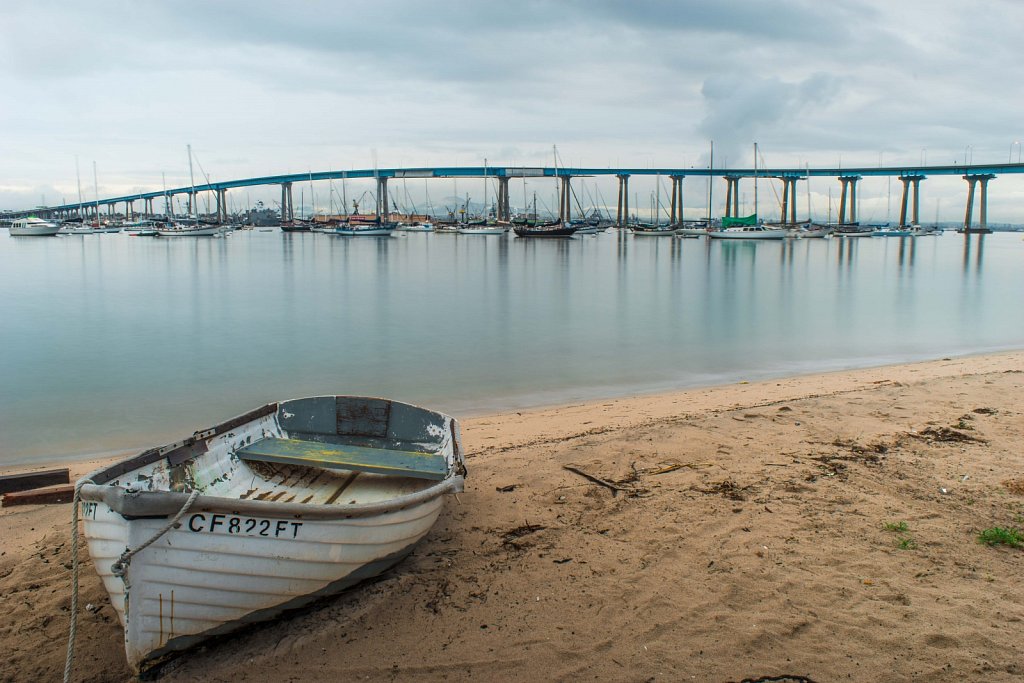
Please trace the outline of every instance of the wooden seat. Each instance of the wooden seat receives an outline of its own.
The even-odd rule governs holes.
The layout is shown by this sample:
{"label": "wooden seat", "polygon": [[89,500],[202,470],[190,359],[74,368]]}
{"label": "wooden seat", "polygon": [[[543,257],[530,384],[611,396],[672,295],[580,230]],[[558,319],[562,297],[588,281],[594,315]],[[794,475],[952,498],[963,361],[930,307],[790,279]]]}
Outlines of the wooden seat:
{"label": "wooden seat", "polygon": [[448,468],[444,457],[438,454],[362,447],[358,446],[291,439],[265,438],[235,452],[242,459],[288,464],[339,469],[435,480],[441,480],[446,477]]}

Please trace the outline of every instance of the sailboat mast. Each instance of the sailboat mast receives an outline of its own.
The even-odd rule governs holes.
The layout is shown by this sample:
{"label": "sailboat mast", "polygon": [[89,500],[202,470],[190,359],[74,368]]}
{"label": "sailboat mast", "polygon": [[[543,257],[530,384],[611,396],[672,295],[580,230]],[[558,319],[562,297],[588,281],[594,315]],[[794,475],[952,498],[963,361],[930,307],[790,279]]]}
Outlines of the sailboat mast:
{"label": "sailboat mast", "polygon": [[811,199],[810,176],[809,169],[809,163],[806,163],[805,167],[807,176],[807,188],[808,222],[812,222]]}
{"label": "sailboat mast", "polygon": [[712,209],[713,187],[713,180],[712,176],[713,170],[713,139],[710,143],[710,157],[709,164],[708,187],[708,198],[707,227],[710,228],[712,223]]}
{"label": "sailboat mast", "polygon": [[346,182],[347,172],[342,171],[342,188],[343,210],[345,216],[348,217],[347,190],[347,186]]}
{"label": "sailboat mast", "polygon": [[76,165],[76,174],[79,206],[79,210],[81,210],[81,206],[83,202],[83,198],[82,194],[80,174],[79,161],[78,157],[76,155],[75,159]]}
{"label": "sailboat mast", "polygon": [[169,220],[172,216],[169,197],[167,193],[166,186],[166,179],[165,174],[166,173],[162,172],[162,180],[163,190],[165,202],[165,217]]}
{"label": "sailboat mast", "polygon": [[93,161],[94,177],[95,207],[95,213],[96,227],[99,227],[99,205],[98,184],[98,180],[96,164],[95,160]]}
{"label": "sailboat mast", "polygon": [[484,162],[484,215],[485,225],[489,217],[488,192],[487,160],[485,157]]}
{"label": "sailboat mast", "polygon": [[757,172],[758,168],[758,146],[757,142],[754,142],[754,164],[753,168],[754,176],[754,212],[755,222],[757,221],[758,207],[758,176]]}
{"label": "sailboat mast", "polygon": [[196,217],[198,220],[198,206],[192,206],[196,203],[195,198],[196,196],[194,182],[193,167],[191,151],[191,147],[189,143],[187,146],[189,164],[191,192],[190,203],[190,208],[196,212]]}
{"label": "sailboat mast", "polygon": [[656,211],[655,224],[656,226],[660,226],[660,173],[658,173],[656,177],[656,194],[655,213]]}

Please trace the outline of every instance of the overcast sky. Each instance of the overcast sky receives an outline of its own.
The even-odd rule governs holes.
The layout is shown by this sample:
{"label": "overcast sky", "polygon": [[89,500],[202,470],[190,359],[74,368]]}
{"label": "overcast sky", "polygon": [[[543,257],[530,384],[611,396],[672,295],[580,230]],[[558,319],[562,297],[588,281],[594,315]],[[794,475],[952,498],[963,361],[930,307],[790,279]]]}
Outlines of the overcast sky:
{"label": "overcast sky", "polygon": [[[0,209],[77,200],[76,156],[86,201],[94,197],[92,162],[96,163],[100,197],[161,188],[161,172],[170,186],[188,185],[187,143],[211,180],[332,169],[404,166],[550,164],[554,144],[567,166],[706,166],[709,140],[715,143],[716,165],[749,166],[756,140],[768,166],[858,166],[1016,161],[1024,138],[1023,51],[1024,2],[929,0],[716,0],[353,1],[339,2],[41,0],[0,5],[0,88]],[[962,217],[967,183],[955,178],[924,181],[922,207],[930,219],[939,204],[944,218]],[[1003,176],[991,184],[990,221],[1024,221],[1024,177]],[[891,201],[886,180],[864,182],[862,211],[877,219]],[[838,182],[815,180],[816,212],[830,188],[838,196]],[[276,197],[276,189],[233,194],[233,203]],[[691,179],[686,205],[700,205],[704,191]]]}

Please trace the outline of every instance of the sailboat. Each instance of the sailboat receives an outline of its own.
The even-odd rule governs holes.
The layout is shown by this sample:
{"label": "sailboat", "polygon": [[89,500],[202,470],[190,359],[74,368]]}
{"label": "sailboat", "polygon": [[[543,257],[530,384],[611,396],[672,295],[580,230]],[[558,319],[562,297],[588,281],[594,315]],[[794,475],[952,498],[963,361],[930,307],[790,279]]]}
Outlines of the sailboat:
{"label": "sailboat", "polygon": [[[169,216],[168,223],[157,225],[157,234],[162,237],[173,237],[188,236],[192,237],[205,236],[219,236],[223,233],[221,226],[204,224],[199,221],[197,215],[190,215],[180,222]],[[191,192],[194,204],[196,195],[195,191],[191,147],[187,145],[189,161]],[[193,211],[199,208],[194,206]]]}
{"label": "sailboat", "polygon": [[710,238],[719,239],[755,239],[764,240],[768,239],[779,240],[786,238],[788,230],[782,229],[766,228],[758,219],[757,213],[758,209],[758,147],[755,141],[754,148],[754,214],[744,217],[723,217],[722,222],[722,228],[708,233]]}

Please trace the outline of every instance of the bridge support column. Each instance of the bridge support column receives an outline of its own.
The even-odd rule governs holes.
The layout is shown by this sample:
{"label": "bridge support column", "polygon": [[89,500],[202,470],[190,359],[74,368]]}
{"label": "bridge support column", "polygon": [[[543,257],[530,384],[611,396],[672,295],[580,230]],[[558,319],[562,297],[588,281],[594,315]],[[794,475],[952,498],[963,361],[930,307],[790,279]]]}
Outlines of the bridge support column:
{"label": "bridge support column", "polygon": [[790,206],[790,196],[791,185],[789,179],[785,178],[783,180],[783,193],[781,211],[781,219],[783,224],[785,225],[789,223],[788,217]]}
{"label": "bridge support column", "polygon": [[671,212],[670,219],[670,223],[674,225],[683,222],[683,201],[682,186],[683,176],[674,175],[670,176],[672,183]]}
{"label": "bridge support column", "polygon": [[292,189],[292,183],[286,182],[281,185],[282,194],[281,195],[281,221],[293,221],[294,217]]}
{"label": "bridge support column", "polygon": [[922,176],[912,178],[913,192],[912,217],[912,225],[920,225],[919,212],[920,204],[919,200],[920,186],[920,182],[925,178]]}
{"label": "bridge support column", "polygon": [[849,207],[849,223],[857,223],[856,210],[856,185],[862,176],[840,176],[839,179],[842,185],[839,213],[839,223],[843,224],[847,222],[847,199]]}
{"label": "bridge support column", "polygon": [[987,230],[987,187],[988,181],[996,177],[992,174],[980,174],[976,175],[966,175],[962,177],[969,183],[967,204],[964,225],[964,230],[970,230],[971,226],[976,185],[980,183],[981,187],[981,201],[979,229],[983,230]]}
{"label": "bridge support column", "polygon": [[740,178],[736,176],[724,176],[727,183],[727,191],[725,207],[725,217],[739,217],[739,184]]}
{"label": "bridge support column", "polygon": [[616,223],[618,228],[624,228],[628,223],[629,218],[628,191],[628,185],[629,175],[625,174],[621,174],[617,176],[619,183],[618,193],[617,216]]}
{"label": "bridge support column", "polygon": [[[905,176],[900,176],[899,179],[903,184],[900,214],[899,227],[903,227],[907,225],[907,214],[909,194],[909,186],[912,178]],[[973,184],[970,191],[973,192]]]}
{"label": "bridge support column", "polygon": [[559,219],[564,222],[570,221],[571,216],[571,193],[570,176],[560,176],[560,194]]}
{"label": "bridge support column", "polygon": [[791,185],[790,200],[790,224],[796,224],[797,220],[796,217],[797,213],[796,204],[796,198],[797,178],[790,178],[789,180]]}
{"label": "bridge support column", "polygon": [[227,217],[226,194],[226,189],[215,189],[216,195],[217,217],[218,223],[227,223]]}
{"label": "bridge support column", "polygon": [[510,177],[498,176],[498,199],[497,220],[502,221],[509,221],[511,217],[509,190],[509,185]]}
{"label": "bridge support column", "polygon": [[378,217],[384,222],[388,221],[389,209],[387,183],[389,178],[383,177],[377,177],[377,184],[376,211]]}

